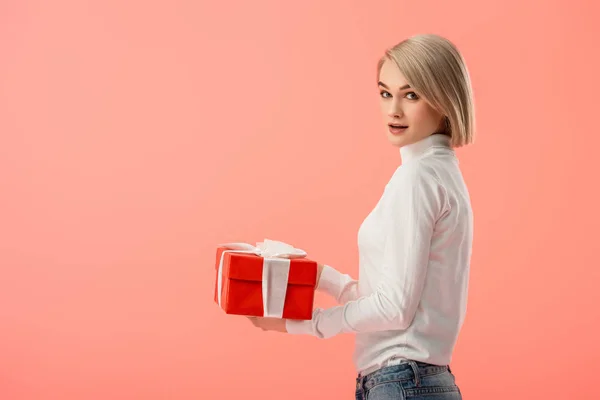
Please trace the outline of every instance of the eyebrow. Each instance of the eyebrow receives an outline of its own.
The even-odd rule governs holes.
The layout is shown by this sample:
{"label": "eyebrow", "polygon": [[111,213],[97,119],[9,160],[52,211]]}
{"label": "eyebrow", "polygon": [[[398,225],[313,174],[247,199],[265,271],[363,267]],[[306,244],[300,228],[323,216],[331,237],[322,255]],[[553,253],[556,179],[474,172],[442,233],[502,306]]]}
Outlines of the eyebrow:
{"label": "eyebrow", "polygon": [[[408,84],[406,84],[399,89],[400,91],[405,90],[410,88],[412,87]],[[383,86],[385,88],[389,90],[389,87],[382,82],[380,80],[378,83],[379,86]]]}

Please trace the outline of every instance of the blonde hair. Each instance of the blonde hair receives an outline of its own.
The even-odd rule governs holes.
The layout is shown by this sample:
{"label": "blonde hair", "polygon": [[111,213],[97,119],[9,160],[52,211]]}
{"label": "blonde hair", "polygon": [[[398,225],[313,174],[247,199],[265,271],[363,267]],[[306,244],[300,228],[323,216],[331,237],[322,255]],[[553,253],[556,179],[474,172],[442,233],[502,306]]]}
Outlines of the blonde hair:
{"label": "blonde hair", "polygon": [[451,136],[451,143],[453,147],[460,147],[474,142],[474,127],[475,121],[473,96],[469,73],[463,58],[453,43],[447,39],[434,34],[424,34],[411,37],[399,43],[386,51],[384,56],[378,61],[377,70],[378,77],[385,60],[394,61],[413,89],[417,92],[437,111],[445,116],[446,126],[446,133]]}

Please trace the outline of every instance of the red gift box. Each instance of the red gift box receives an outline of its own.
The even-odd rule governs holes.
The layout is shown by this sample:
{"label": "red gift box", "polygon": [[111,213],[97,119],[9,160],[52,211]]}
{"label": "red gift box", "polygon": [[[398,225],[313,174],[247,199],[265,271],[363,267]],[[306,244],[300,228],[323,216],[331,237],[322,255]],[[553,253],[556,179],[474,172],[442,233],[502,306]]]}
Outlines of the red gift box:
{"label": "red gift box", "polygon": [[[228,252],[223,255],[221,301],[220,307],[228,314],[264,317],[263,296],[263,266],[264,258],[255,254]],[[312,319],[313,308],[317,274],[317,262],[304,258],[289,259],[289,272],[282,317],[286,319],[307,320]],[[218,271],[223,252],[230,249],[226,247],[218,247],[216,254],[216,265],[217,277],[215,285],[215,301],[218,305]]]}

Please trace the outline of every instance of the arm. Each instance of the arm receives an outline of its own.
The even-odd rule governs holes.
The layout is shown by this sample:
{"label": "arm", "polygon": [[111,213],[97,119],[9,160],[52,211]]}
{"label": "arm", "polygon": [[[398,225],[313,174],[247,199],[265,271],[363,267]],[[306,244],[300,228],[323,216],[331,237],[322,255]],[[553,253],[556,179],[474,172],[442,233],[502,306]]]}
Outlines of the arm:
{"label": "arm", "polygon": [[418,306],[425,281],[431,240],[436,220],[444,208],[445,190],[432,175],[422,170],[417,165],[417,169],[408,169],[395,181],[391,200],[386,207],[387,214],[385,227],[386,239],[380,284],[372,294],[354,299],[343,305],[327,309],[315,309],[311,321],[300,321],[288,320],[285,325],[288,332],[294,334],[308,334],[321,338],[328,338],[343,333],[373,332],[396,329],[400,330],[405,329],[411,324]]}
{"label": "arm", "polygon": [[343,274],[330,266],[319,264],[319,275],[317,287],[317,290],[328,294],[335,298],[339,304],[345,304],[350,301],[358,299],[358,281],[352,279],[348,274]]}

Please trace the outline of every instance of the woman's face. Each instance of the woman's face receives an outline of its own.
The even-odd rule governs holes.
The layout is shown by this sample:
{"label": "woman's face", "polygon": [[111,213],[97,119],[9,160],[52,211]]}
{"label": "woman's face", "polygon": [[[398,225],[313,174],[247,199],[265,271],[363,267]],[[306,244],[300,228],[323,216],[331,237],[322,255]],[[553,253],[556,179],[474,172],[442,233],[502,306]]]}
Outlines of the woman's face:
{"label": "woman's face", "polygon": [[432,108],[427,101],[412,89],[395,63],[387,58],[381,69],[379,77],[380,103],[387,135],[391,143],[396,146],[401,147],[414,143],[437,132],[441,132],[444,127],[444,116]]}

